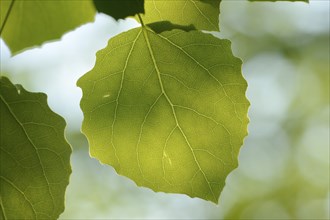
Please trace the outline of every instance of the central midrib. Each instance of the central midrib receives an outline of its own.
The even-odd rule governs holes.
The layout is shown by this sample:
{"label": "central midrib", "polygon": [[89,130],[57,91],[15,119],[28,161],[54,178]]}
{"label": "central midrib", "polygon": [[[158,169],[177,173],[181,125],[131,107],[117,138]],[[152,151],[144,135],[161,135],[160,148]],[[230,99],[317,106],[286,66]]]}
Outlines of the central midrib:
{"label": "central midrib", "polygon": [[171,107],[174,118],[176,123],[176,127],[180,130],[180,132],[185,140],[193,156],[195,162],[202,174],[204,178],[208,185],[210,192],[216,201],[216,197],[211,187],[210,182],[206,176],[206,175],[202,169],[196,157],[194,150],[191,145],[188,139],[180,125],[178,120],[176,114],[173,103],[172,102],[166,93],[165,89],[164,88],[160,73],[151,45],[148,35],[147,31],[148,31],[146,27],[142,26],[144,38],[147,44],[148,50],[150,54],[152,61],[156,71],[159,83],[162,93]]}

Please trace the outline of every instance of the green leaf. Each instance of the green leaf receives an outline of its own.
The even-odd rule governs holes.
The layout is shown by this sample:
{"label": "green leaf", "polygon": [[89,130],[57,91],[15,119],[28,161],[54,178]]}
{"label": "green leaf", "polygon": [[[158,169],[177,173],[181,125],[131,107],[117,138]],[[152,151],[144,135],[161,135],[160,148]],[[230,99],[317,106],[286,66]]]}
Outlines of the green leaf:
{"label": "green leaf", "polygon": [[141,16],[145,24],[161,21],[168,21],[174,24],[188,26],[192,25],[196,27],[195,28],[200,30],[217,31],[219,30],[219,22],[220,4],[221,0],[177,0],[173,1],[159,0],[149,0],[145,2],[145,14]]}
{"label": "green leaf", "polygon": [[14,85],[6,78],[0,76],[0,127],[1,131],[0,154],[1,161],[0,174],[0,219],[56,219],[64,209],[64,194],[69,181],[69,176],[71,172],[70,163],[71,148],[64,138],[64,133],[65,121],[49,109],[46,99],[46,95],[41,93],[31,93],[26,91],[19,85]]}
{"label": "green leaf", "polygon": [[[93,21],[95,13],[95,9],[91,0],[85,1],[68,1],[64,0],[50,1],[36,0],[32,1],[28,0],[1,0],[0,4],[1,8],[1,36],[14,54],[24,49],[31,47],[40,45],[47,41],[58,39],[65,33],[77,27],[82,24]],[[5,21],[7,14],[8,16],[6,22]]]}
{"label": "green leaf", "polygon": [[133,16],[139,13],[144,13],[144,0],[93,0],[96,8],[98,11],[109,15],[116,19],[121,19],[125,18],[129,16]]}
{"label": "green leaf", "polygon": [[89,140],[91,155],[106,164],[113,166],[119,174],[125,175],[135,181],[137,185],[148,187],[156,191],[187,194],[192,197],[197,197],[216,202],[225,182],[225,178],[237,165],[237,156],[244,138],[247,134],[247,111],[249,103],[245,97],[247,84],[241,74],[241,60],[232,55],[229,41],[216,38],[211,35],[196,31],[185,32],[181,30],[168,31],[157,34],[147,28],[143,27],[128,31],[111,39],[106,48],[98,52],[95,67],[76,83],[82,88],[83,96],[81,103],[84,119],[82,130]]}

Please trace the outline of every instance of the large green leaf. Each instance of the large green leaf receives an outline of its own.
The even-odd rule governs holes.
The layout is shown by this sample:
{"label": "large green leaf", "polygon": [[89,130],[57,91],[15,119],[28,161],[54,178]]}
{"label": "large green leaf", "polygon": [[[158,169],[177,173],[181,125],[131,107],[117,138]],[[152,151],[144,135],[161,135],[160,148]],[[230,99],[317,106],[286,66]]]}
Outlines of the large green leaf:
{"label": "large green leaf", "polygon": [[76,83],[84,90],[81,105],[84,114],[83,131],[89,141],[91,155],[106,164],[112,165],[118,173],[129,177],[140,186],[145,186],[157,191],[186,194],[192,197],[198,197],[216,202],[225,182],[226,175],[237,166],[237,156],[247,131],[247,111],[249,103],[245,97],[247,84],[241,74],[241,61],[232,55],[229,41],[216,38],[211,35],[197,31],[185,32],[181,30],[166,31],[159,35],[147,28],[143,27],[128,31],[111,39],[106,48],[98,52],[95,67]]}
{"label": "large green leaf", "polygon": [[[9,47],[12,52],[16,53],[26,48],[34,46],[40,45],[46,41],[58,39],[66,32],[75,28],[82,24],[93,21],[95,13],[95,9],[92,0],[79,1],[61,0],[54,1],[32,0],[1,0],[0,5],[1,11],[1,36]],[[4,22],[7,15],[8,15],[8,19]]]}
{"label": "large green leaf", "polygon": [[192,25],[196,27],[195,28],[200,30],[217,31],[219,30],[219,22],[220,4],[221,0],[177,0],[173,1],[163,0],[145,0],[145,14],[141,16],[145,24],[161,21],[168,21],[174,24],[188,26]]}
{"label": "large green leaf", "polygon": [[69,176],[71,172],[70,163],[70,159],[71,149],[64,137],[64,133],[65,121],[49,109],[46,99],[46,95],[41,93],[31,93],[26,91],[19,85],[14,85],[6,78],[0,77],[0,129],[1,133],[0,148],[1,167],[0,168],[0,219],[56,219],[64,209],[64,194],[69,181]]}
{"label": "large green leaf", "polygon": [[96,8],[98,11],[109,15],[116,19],[121,19],[125,18],[129,16],[133,16],[139,13],[144,13],[144,0],[93,0]]}

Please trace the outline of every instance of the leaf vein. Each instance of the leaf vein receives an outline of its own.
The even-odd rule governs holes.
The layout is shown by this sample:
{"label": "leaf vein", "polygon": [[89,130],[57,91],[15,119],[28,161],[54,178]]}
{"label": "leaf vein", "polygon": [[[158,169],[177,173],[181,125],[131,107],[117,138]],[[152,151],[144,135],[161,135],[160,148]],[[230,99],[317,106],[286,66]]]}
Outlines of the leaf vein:
{"label": "leaf vein", "polygon": [[29,142],[30,142],[33,147],[34,148],[38,158],[39,163],[43,173],[43,175],[47,183],[48,193],[49,191],[52,201],[53,207],[53,212],[55,211],[54,206],[55,208],[55,204],[53,195],[50,189],[50,184],[45,172],[39,153],[39,152],[33,141],[31,139],[26,130],[24,126],[19,120],[10,107],[4,98],[0,95],[0,97],[3,102],[9,111],[10,113],[22,129]]}
{"label": "leaf vein", "polygon": [[116,158],[119,165],[120,165],[120,161],[118,157],[116,148],[114,144],[114,127],[116,120],[117,116],[117,112],[119,103],[119,98],[123,87],[124,77],[125,79],[125,74],[128,64],[129,60],[131,56],[135,45],[142,31],[143,30],[139,31],[136,37],[132,43],[129,53],[125,62],[124,68],[123,68],[121,81],[116,100],[116,104],[114,114],[114,118],[113,122],[111,126],[111,145],[112,145],[114,150],[114,154]]}
{"label": "leaf vein", "polygon": [[[6,182],[14,188],[15,190],[21,194],[31,207],[35,216],[36,219],[37,217],[36,210],[35,210],[33,205],[31,201],[27,198],[24,192],[17,187],[14,183],[3,176],[0,176],[1,179]],[[1,202],[2,204],[2,199]]]}
{"label": "leaf vein", "polygon": [[[185,140],[187,144],[188,145],[193,157],[196,164],[201,171],[202,173],[214,198],[215,201],[216,199],[216,197],[211,187],[208,179],[206,175],[202,169],[197,159],[192,147],[181,126],[178,120],[173,103],[172,102],[166,93],[163,84],[161,77],[161,73],[159,69],[155,58],[154,55],[151,44],[150,43],[147,31],[150,31],[152,34],[153,32],[144,28],[142,28],[144,31],[144,35],[147,45],[148,49],[158,76],[159,84],[164,95],[172,110],[172,111],[176,124]],[[156,36],[160,36],[162,35],[158,35]]]}

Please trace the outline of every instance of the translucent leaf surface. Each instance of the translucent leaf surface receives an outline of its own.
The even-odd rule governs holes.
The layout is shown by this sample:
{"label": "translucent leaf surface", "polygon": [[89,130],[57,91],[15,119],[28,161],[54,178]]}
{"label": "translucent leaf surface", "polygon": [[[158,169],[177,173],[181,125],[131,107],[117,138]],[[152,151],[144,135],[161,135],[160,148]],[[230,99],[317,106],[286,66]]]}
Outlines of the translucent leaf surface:
{"label": "translucent leaf surface", "polygon": [[168,21],[174,24],[188,26],[193,25],[197,29],[201,30],[218,31],[219,29],[219,22],[220,4],[221,0],[177,0],[173,1],[163,0],[146,0],[145,3],[145,14],[141,16],[143,20],[146,24],[155,22],[164,21]]}
{"label": "translucent leaf surface", "polygon": [[121,19],[125,18],[129,16],[133,16],[139,13],[144,13],[144,0],[93,0],[96,8],[98,11],[109,15],[116,19]]}
{"label": "translucent leaf surface", "polygon": [[91,155],[106,164],[112,165],[118,173],[126,176],[135,181],[137,185],[148,187],[156,191],[187,194],[192,197],[197,197],[216,202],[225,182],[226,175],[237,166],[238,152],[247,133],[247,111],[249,103],[245,97],[247,84],[241,74],[241,61],[232,55],[229,41],[216,38],[211,35],[196,31],[186,32],[179,30],[163,32],[159,35],[143,27],[128,31],[111,39],[106,48],[98,52],[95,67],[78,81],[78,85],[83,91],[81,106],[84,114],[83,131],[89,141]]}
{"label": "translucent leaf surface", "polygon": [[[75,28],[82,24],[93,21],[95,13],[95,9],[92,1],[76,1],[60,0],[54,1],[32,0],[0,0],[1,20],[1,36],[9,47],[12,52],[16,53],[26,48],[40,45],[46,41],[58,39],[66,32]],[[8,14],[6,22],[5,19]]]}
{"label": "translucent leaf surface", "polygon": [[56,219],[64,209],[64,194],[69,181],[69,176],[71,172],[70,163],[70,159],[71,149],[64,137],[64,133],[65,121],[49,109],[46,100],[46,95],[41,93],[31,93],[26,91],[19,85],[14,85],[6,78],[0,77],[0,113],[1,131],[0,156],[1,160],[0,175],[0,219]]}

